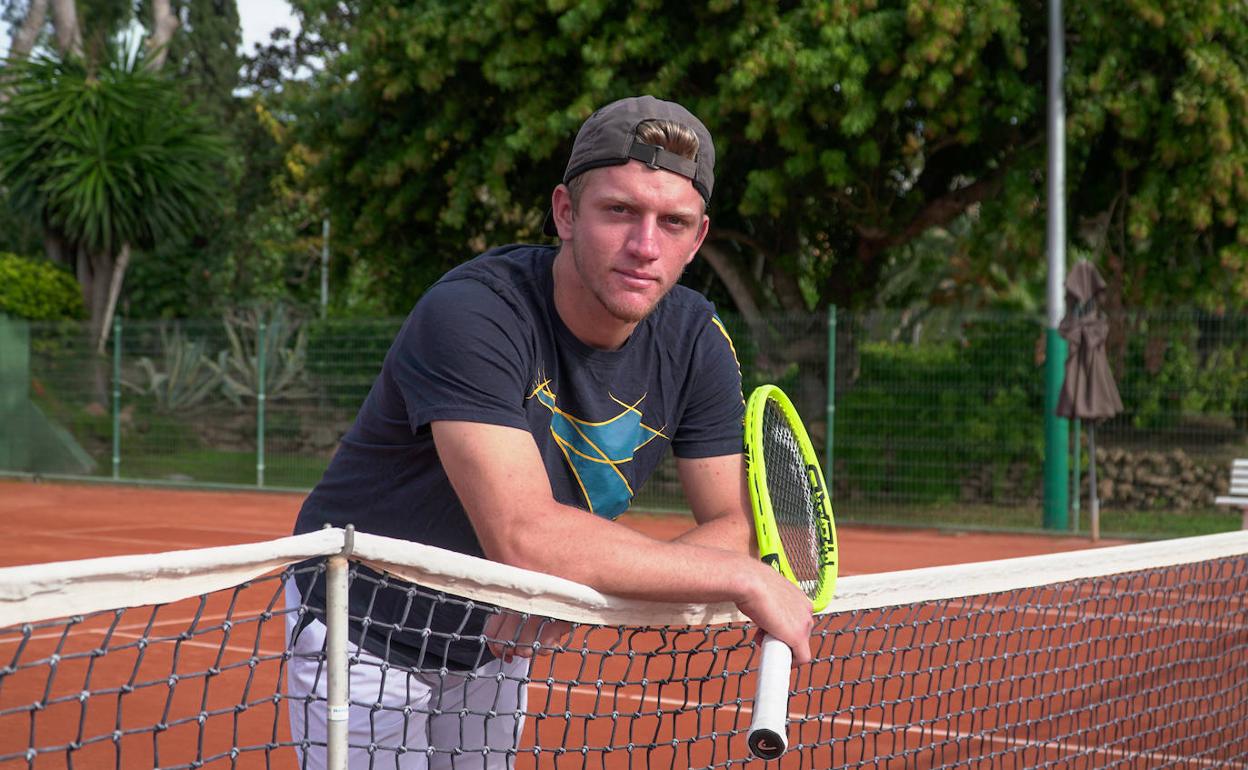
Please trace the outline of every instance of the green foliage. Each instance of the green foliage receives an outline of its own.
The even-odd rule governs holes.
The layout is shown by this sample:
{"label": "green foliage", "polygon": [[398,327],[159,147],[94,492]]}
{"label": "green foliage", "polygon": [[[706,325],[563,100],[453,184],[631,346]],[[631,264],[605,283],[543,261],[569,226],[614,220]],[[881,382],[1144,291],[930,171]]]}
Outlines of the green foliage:
{"label": "green foliage", "polygon": [[10,205],[89,252],[114,254],[123,244],[145,249],[165,238],[192,231],[215,211],[224,144],[194,111],[182,106],[174,82],[148,70],[141,55],[125,53],[117,47],[100,67],[71,56],[61,58],[44,54],[5,66],[1,85],[10,89],[11,98],[0,112],[0,184],[8,188]]}
{"label": "green foliage", "polygon": [[[239,85],[241,32],[237,0],[171,0],[172,11],[182,21],[171,41],[165,67],[171,70],[188,98],[219,127],[228,127],[236,111],[234,92]],[[138,16],[150,24],[151,14],[146,8]],[[150,1],[144,0],[145,7]]]}
{"label": "green foliage", "polygon": [[343,319],[329,318],[308,323],[307,367],[310,379],[319,383],[320,394],[329,404],[354,411],[362,404],[379,372],[390,346],[403,322],[402,318],[378,319]]}
{"label": "green foliage", "polygon": [[279,306],[271,309],[256,308],[230,311],[223,316],[221,324],[226,346],[216,349],[212,335],[198,334],[193,338],[178,325],[160,324],[159,331],[161,356],[157,359],[147,356],[138,359],[135,372],[128,373],[123,384],[132,391],[151,397],[158,412],[172,412],[202,407],[219,398],[238,408],[256,401],[263,375],[263,389],[267,403],[310,396],[307,377],[307,327],[295,312]]}
{"label": "green foliage", "polygon": [[861,346],[858,380],[837,396],[836,456],[856,485],[848,494],[897,494],[918,502],[958,502],[964,482],[987,469],[996,490],[1012,469],[1025,463],[1037,474],[1043,455],[1043,433],[1038,424],[1043,395],[1032,357],[1037,327],[1028,319],[1009,321],[995,317],[968,325],[959,339],[913,345],[894,342],[868,342]]}
{"label": "green foliage", "polygon": [[1229,416],[1238,429],[1248,429],[1248,327],[1243,322],[1227,325],[1206,314],[1186,314],[1152,318],[1133,318],[1128,323],[1124,362],[1126,370],[1137,374],[1123,393],[1124,415],[1135,428],[1150,430],[1174,428],[1188,415]]}
{"label": "green foliage", "polygon": [[278,307],[272,310],[257,309],[228,312],[222,320],[228,343],[228,349],[221,351],[216,362],[208,364],[222,377],[222,392],[229,401],[238,407],[245,399],[254,402],[260,392],[264,393],[267,401],[300,398],[309,395],[306,378],[307,332],[302,321],[289,309]]}
{"label": "green foliage", "polygon": [[1248,47],[1248,6],[1216,0],[1142,0],[1130,3],[1095,2],[1071,4],[1068,21],[1079,34],[1079,44],[1069,46],[1068,95],[1072,209],[1090,218],[1091,240],[1110,256],[1111,271],[1121,272],[1124,300],[1130,305],[1191,299],[1216,309],[1248,299],[1248,181],[1242,172],[1248,165],[1248,65],[1242,54]]}
{"label": "green foliage", "polygon": [[[538,239],[541,219],[579,123],[598,105],[624,95],[646,92],[683,101],[704,118],[717,140],[719,159],[710,241],[734,257],[761,306],[792,306],[778,288],[800,281],[810,301],[850,308],[871,305],[888,264],[920,258],[902,249],[919,235],[962,223],[948,280],[1000,290],[1033,284],[1044,263],[1046,12],[1035,0],[887,0],[679,3],[667,1],[578,3],[542,0],[436,0],[344,4],[321,0],[296,0],[305,35],[317,40],[325,62],[314,89],[287,102],[307,143],[324,153],[314,168],[349,260],[366,262],[386,294],[387,309],[400,313],[446,267],[493,243]],[[1067,17],[1071,235],[1105,261],[1113,295],[1132,301],[1243,302],[1248,296],[1248,144],[1247,6],[1215,0],[1149,0],[1127,3],[1097,1],[1071,5]]]}
{"label": "green foliage", "polygon": [[157,411],[167,413],[189,410],[204,406],[212,397],[220,392],[223,380],[220,370],[213,363],[207,353],[207,343],[201,339],[192,339],[180,328],[160,326],[160,360],[145,356],[139,359],[136,365],[138,372],[122,378],[122,385],[130,390],[151,398]]}
{"label": "green foliage", "polygon": [[84,310],[80,288],[75,278],[67,271],[45,260],[31,259],[8,253],[0,252],[0,313],[36,321],[83,318]]}

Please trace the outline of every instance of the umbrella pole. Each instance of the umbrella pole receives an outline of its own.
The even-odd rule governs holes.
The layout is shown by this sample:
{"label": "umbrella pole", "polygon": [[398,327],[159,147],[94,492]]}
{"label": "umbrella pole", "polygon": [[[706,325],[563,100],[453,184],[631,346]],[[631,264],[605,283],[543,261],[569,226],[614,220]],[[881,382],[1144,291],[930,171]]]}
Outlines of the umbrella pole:
{"label": "umbrella pole", "polygon": [[1089,458],[1090,515],[1091,536],[1093,542],[1097,542],[1099,538],[1099,503],[1096,479],[1096,462],[1094,432],[1094,423],[1089,422],[1088,428]]}
{"label": "umbrella pole", "polygon": [[1073,496],[1072,504],[1073,510],[1073,522],[1072,531],[1078,532],[1080,524],[1081,490],[1081,444],[1080,435],[1081,421],[1077,418],[1073,420],[1074,432]]}

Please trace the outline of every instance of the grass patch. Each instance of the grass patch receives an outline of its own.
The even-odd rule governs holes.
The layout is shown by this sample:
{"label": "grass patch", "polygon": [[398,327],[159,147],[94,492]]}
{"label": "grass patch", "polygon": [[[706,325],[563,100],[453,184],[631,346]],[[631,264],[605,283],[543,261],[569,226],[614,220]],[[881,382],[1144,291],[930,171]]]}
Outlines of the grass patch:
{"label": "grass patch", "polygon": [[[123,447],[121,474],[124,479],[184,482],[190,484],[200,482],[246,486],[255,486],[257,482],[256,456],[254,452],[202,449],[150,454],[144,453],[126,454]],[[327,458],[284,455],[266,457],[264,480],[266,486],[301,488],[310,488],[318,482],[328,463]]]}
{"label": "grass patch", "polygon": [[[1067,530],[1045,530],[1043,512],[1039,507],[945,504],[915,504],[904,506],[859,505],[837,507],[837,521],[849,523],[1001,531],[1028,531],[1085,536],[1090,535],[1090,518],[1086,509],[1080,511],[1079,520],[1075,523],[1072,511]],[[1210,508],[1185,511],[1102,509],[1100,513],[1100,532],[1103,537],[1121,538],[1164,539],[1202,535],[1238,530],[1241,526],[1241,514],[1237,511]]]}

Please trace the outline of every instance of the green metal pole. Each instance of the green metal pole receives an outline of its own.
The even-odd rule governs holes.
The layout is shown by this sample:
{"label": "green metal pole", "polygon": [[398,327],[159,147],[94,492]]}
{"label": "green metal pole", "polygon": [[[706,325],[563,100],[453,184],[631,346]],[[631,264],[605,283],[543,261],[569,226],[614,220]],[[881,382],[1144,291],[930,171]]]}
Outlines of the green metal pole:
{"label": "green metal pole", "polygon": [[1064,377],[1066,344],[1057,331],[1065,311],[1064,297],[1066,242],[1064,59],[1064,30],[1062,0],[1048,0],[1049,20],[1048,28],[1047,139],[1047,203],[1046,244],[1048,266],[1045,386],[1044,528],[1058,530],[1067,530],[1069,493],[1068,460],[1068,421],[1057,416],[1056,408]]}
{"label": "green metal pole", "polygon": [[266,323],[261,319],[258,325],[257,354],[257,459],[256,470],[258,487],[264,487],[265,483],[265,408],[266,396],[265,392],[266,356]]}
{"label": "green metal pole", "polygon": [[1045,395],[1044,525],[1045,529],[1067,530],[1069,491],[1069,465],[1068,461],[1069,435],[1069,420],[1057,416],[1056,410],[1058,399],[1064,378],[1064,368],[1067,346],[1056,328],[1048,328],[1046,332]]}
{"label": "green metal pole", "polygon": [[835,406],[837,309],[835,305],[830,305],[828,309],[827,329],[828,341],[826,416],[825,462],[824,474],[829,493],[832,487],[833,471],[834,430]]}
{"label": "green metal pole", "polygon": [[112,431],[112,476],[113,480],[120,479],[120,472],[121,422],[120,418],[121,406],[121,373],[122,351],[122,321],[120,315],[114,317],[113,340],[113,403],[112,416],[113,420]]}

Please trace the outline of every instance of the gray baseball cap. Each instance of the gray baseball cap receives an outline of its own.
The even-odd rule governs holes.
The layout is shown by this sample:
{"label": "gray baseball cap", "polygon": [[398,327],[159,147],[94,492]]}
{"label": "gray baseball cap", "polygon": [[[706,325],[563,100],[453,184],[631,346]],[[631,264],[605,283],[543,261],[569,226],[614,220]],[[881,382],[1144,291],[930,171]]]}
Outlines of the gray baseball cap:
{"label": "gray baseball cap", "polygon": [[[688,178],[709,206],[714,183],[714,144],[709,132],[703,123],[683,106],[646,95],[615,101],[595,111],[582,125],[577,135],[562,181],[566,184],[579,175],[594,168],[623,164],[635,159],[655,169],[661,168]],[[667,120],[683,126],[694,132],[699,142],[697,157],[692,160],[638,140],[635,134],[638,124],[648,120]],[[552,216],[548,215],[544,227],[546,235],[557,235]]]}

